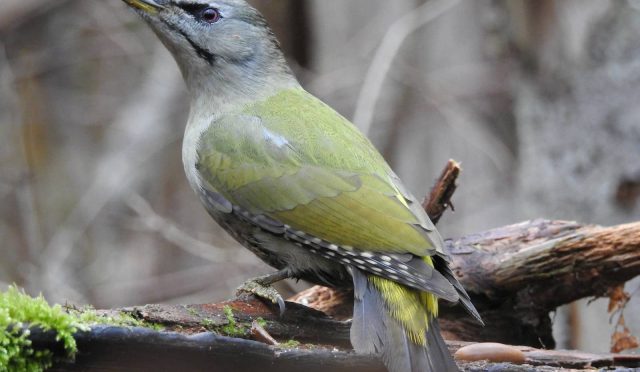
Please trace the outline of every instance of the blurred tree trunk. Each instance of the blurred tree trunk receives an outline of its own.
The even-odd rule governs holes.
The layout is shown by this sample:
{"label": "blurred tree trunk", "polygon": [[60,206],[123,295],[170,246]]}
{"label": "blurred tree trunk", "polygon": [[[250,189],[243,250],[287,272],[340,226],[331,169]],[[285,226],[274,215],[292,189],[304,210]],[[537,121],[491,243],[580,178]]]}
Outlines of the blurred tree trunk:
{"label": "blurred tree trunk", "polygon": [[[520,54],[521,77],[514,83],[514,97],[520,156],[517,176],[520,207],[532,215],[542,215],[560,218],[582,219],[591,223],[617,223],[637,219],[640,214],[640,105],[640,9],[635,1],[564,0],[560,1],[507,1],[516,28],[513,42]],[[607,349],[609,342],[608,338],[592,336],[613,333],[607,321],[606,303],[602,301],[573,316],[572,322],[578,323],[578,334],[583,332],[585,341],[574,346],[590,349]],[[624,314],[635,335],[640,332],[640,305],[637,300]],[[636,281],[626,287],[632,292],[640,283]]]}

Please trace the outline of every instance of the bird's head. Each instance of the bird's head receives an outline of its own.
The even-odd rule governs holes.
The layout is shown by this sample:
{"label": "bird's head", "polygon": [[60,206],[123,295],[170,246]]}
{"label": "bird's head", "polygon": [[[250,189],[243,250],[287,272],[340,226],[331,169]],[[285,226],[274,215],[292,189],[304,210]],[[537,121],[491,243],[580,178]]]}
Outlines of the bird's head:
{"label": "bird's head", "polygon": [[244,0],[124,0],[130,7],[134,8],[150,26],[174,56],[192,93],[199,93],[203,90],[208,91],[243,90],[294,79],[280,49],[277,41],[262,15]]}

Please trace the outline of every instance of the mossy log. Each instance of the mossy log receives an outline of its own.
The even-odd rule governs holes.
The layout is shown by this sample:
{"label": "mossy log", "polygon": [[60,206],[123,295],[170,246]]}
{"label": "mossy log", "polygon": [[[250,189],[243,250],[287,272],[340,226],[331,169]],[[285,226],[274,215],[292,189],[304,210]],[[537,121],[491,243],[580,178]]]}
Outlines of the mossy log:
{"label": "mossy log", "polygon": [[[179,331],[159,331],[147,328],[131,328],[98,326],[89,331],[80,332],[75,336],[79,351],[74,361],[59,359],[50,371],[84,371],[89,370],[112,371],[223,371],[254,371],[258,368],[263,372],[306,371],[384,372],[385,368],[377,356],[356,354],[348,348],[325,344],[303,343],[296,347],[274,346],[244,338],[225,336],[211,331],[190,333],[198,328],[193,322],[195,317],[186,322],[193,325]],[[611,371],[624,371],[640,367],[640,356],[635,355],[593,354],[571,351],[555,351],[541,350],[528,347],[511,347],[524,355],[523,363],[477,361],[473,362],[457,361],[462,371],[526,372],[547,371],[586,371],[594,368],[606,368]],[[35,348],[52,350],[59,355],[64,355],[63,349],[52,332],[33,332],[31,336]],[[329,319],[304,307],[299,307],[305,319],[324,323],[327,328],[334,321],[338,329],[344,329],[344,324]],[[224,315],[211,308],[205,308],[198,316],[215,317]],[[154,309],[168,315],[176,310],[184,316],[184,311],[174,306]],[[447,343],[453,354],[460,348],[471,344],[453,341]],[[251,303],[260,309],[259,300],[247,298],[240,306]],[[284,327],[290,329],[297,327],[305,328],[306,324],[299,324],[298,320]],[[337,333],[328,333],[340,343],[346,341]],[[273,321],[270,329],[275,329],[274,323],[290,323],[290,319]]]}
{"label": "mossy log", "polygon": [[[101,327],[77,335],[79,353],[74,363],[60,362],[53,370],[83,370],[96,368],[107,371],[125,368],[129,370],[200,370],[206,365],[208,370],[255,370],[256,365],[265,370],[346,371],[384,371],[377,357],[353,354],[349,344],[349,328],[350,294],[321,287],[314,287],[296,296],[281,318],[276,307],[250,296],[246,296],[218,304],[188,305],[152,305],[96,312],[112,318],[132,317],[145,324],[165,327],[163,331],[135,328]],[[477,328],[470,319],[453,307],[442,309],[441,323],[448,339],[478,342],[495,341],[516,345],[553,345],[548,312],[557,306],[582,297],[605,295],[612,288],[637,275],[640,270],[640,223],[607,228],[566,222],[538,220],[505,227],[447,242],[447,249],[452,254],[455,271],[472,296],[487,324],[484,328]],[[594,367],[619,368],[640,368],[640,357],[631,355],[599,355],[570,351],[551,351],[518,346],[525,354],[525,364],[475,362],[459,364],[464,371],[529,371],[588,370]],[[279,346],[260,342],[250,330],[257,319],[267,334],[283,344]],[[31,337],[38,345],[47,345],[47,337],[36,333]],[[453,352],[465,342],[449,341]],[[286,347],[291,339],[301,342],[300,346]]]}

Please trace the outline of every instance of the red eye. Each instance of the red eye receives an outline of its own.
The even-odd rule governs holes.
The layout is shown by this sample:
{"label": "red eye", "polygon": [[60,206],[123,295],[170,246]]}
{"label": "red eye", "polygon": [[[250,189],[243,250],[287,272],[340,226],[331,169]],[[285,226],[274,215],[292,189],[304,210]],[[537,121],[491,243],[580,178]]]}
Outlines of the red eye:
{"label": "red eye", "polygon": [[209,23],[214,23],[218,21],[221,17],[219,12],[217,9],[213,8],[207,8],[201,11],[201,19],[206,22]]}

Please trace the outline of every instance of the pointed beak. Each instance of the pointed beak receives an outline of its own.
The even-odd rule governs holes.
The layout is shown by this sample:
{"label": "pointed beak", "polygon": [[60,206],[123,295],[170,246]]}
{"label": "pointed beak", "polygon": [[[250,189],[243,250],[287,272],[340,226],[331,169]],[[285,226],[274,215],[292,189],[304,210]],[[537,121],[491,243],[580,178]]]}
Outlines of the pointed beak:
{"label": "pointed beak", "polygon": [[128,5],[136,9],[144,11],[148,13],[155,13],[165,7],[154,0],[124,0]]}

